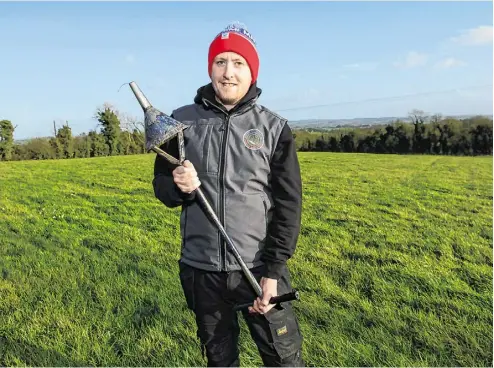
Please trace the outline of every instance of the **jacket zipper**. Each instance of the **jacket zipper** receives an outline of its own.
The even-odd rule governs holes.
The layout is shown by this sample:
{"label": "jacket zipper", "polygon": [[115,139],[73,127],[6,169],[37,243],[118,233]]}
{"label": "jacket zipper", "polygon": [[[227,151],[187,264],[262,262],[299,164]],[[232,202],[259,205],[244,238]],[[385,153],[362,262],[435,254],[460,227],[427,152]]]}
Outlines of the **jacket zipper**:
{"label": "jacket zipper", "polygon": [[[228,127],[230,118],[230,114],[219,106],[204,98],[203,97],[203,101],[206,105],[209,104],[215,107],[226,115],[226,119],[224,119],[224,125],[225,127],[222,139],[222,143],[220,157],[220,163],[219,184],[220,188],[219,199],[219,219],[221,224],[225,226],[224,194],[225,159],[224,158],[226,149],[227,141]],[[220,271],[226,271],[226,243],[218,229],[218,239],[220,251]]]}
{"label": "jacket zipper", "polygon": [[[225,122],[225,129],[224,129],[222,146],[220,158],[221,161],[220,166],[220,176],[219,174],[220,183],[219,181],[220,187],[220,221],[223,226],[225,226],[225,214],[224,191],[225,169],[225,154],[228,136],[229,123],[230,119],[230,115],[228,113]],[[226,242],[219,233],[220,245],[220,253],[221,271],[226,271]]]}
{"label": "jacket zipper", "polygon": [[[225,165],[225,154],[227,142],[229,127],[230,118],[236,113],[231,114],[210,101],[204,98],[203,97],[203,102],[207,105],[208,103],[223,112],[226,116],[226,120],[224,120],[225,129],[224,131],[220,157],[220,169],[219,178],[220,192],[219,219],[221,224],[225,227],[225,218],[224,187]],[[220,232],[218,229],[218,234],[220,249],[220,267],[221,271],[226,271],[226,241],[222,237]],[[251,102],[247,107],[253,106]],[[244,111],[248,108],[243,107],[245,108],[241,110]],[[242,112],[237,112],[238,115]],[[258,99],[254,99],[254,103],[255,101]]]}

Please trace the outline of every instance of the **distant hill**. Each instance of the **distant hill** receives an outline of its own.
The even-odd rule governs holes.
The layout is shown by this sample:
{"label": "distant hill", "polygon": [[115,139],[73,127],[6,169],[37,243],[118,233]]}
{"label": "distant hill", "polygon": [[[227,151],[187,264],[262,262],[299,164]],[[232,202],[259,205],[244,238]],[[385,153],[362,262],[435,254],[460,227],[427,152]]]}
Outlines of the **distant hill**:
{"label": "distant hill", "polygon": [[[295,120],[289,122],[290,127],[300,129],[316,128],[331,129],[342,127],[362,127],[392,123],[398,120],[411,123],[412,121],[410,117],[378,117],[376,118],[363,118],[341,119],[313,119]],[[475,115],[459,115],[447,116],[448,118],[465,119],[477,116],[484,116],[492,118],[492,115],[486,115],[479,114]]]}
{"label": "distant hill", "polygon": [[52,136],[48,136],[44,137],[35,137],[23,139],[14,139],[14,144],[19,144],[19,145],[27,143],[31,140],[36,138],[41,139],[50,139],[51,137]]}

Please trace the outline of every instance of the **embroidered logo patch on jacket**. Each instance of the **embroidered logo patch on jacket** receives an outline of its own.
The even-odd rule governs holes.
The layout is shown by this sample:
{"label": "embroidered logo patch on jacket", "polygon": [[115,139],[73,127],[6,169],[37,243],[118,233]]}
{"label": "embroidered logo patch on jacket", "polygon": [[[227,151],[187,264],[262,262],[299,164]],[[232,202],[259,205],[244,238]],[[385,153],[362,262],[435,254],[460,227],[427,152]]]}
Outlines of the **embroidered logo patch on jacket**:
{"label": "embroidered logo patch on jacket", "polygon": [[253,150],[257,150],[263,147],[264,141],[264,137],[261,131],[257,129],[251,129],[247,131],[246,131],[243,136],[243,142],[245,146],[249,149]]}

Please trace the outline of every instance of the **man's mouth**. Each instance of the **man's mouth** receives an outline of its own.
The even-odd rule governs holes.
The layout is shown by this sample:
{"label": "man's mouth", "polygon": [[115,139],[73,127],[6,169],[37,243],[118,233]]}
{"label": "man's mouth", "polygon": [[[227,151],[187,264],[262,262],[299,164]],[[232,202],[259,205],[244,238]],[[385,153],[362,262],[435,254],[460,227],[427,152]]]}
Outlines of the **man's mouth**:
{"label": "man's mouth", "polygon": [[233,83],[223,83],[225,82],[221,83],[223,86],[228,87],[232,87],[237,85]]}

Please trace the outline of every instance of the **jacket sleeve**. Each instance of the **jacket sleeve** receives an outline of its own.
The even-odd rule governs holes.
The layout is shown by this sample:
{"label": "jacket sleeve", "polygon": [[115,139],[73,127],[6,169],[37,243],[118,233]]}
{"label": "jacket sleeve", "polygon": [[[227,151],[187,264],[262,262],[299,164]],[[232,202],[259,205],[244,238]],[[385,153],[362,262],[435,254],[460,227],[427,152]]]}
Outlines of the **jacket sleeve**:
{"label": "jacket sleeve", "polygon": [[280,135],[274,154],[271,161],[271,179],[274,207],[273,217],[268,229],[268,233],[262,259],[265,265],[263,276],[268,278],[279,279],[288,259],[292,256],[295,250],[301,225],[302,197],[302,186],[300,170],[296,149],[296,145],[291,130],[286,123]]}
{"label": "jacket sleeve", "polygon": [[[169,208],[177,207],[187,202],[194,200],[195,196],[195,191],[189,194],[182,192],[174,182],[172,172],[177,166],[168,161],[167,159],[157,154],[155,159],[154,168],[154,178],[152,182],[154,190],[155,196],[158,199]],[[162,150],[171,155],[178,158],[178,148],[177,139],[175,138],[159,146]]]}

